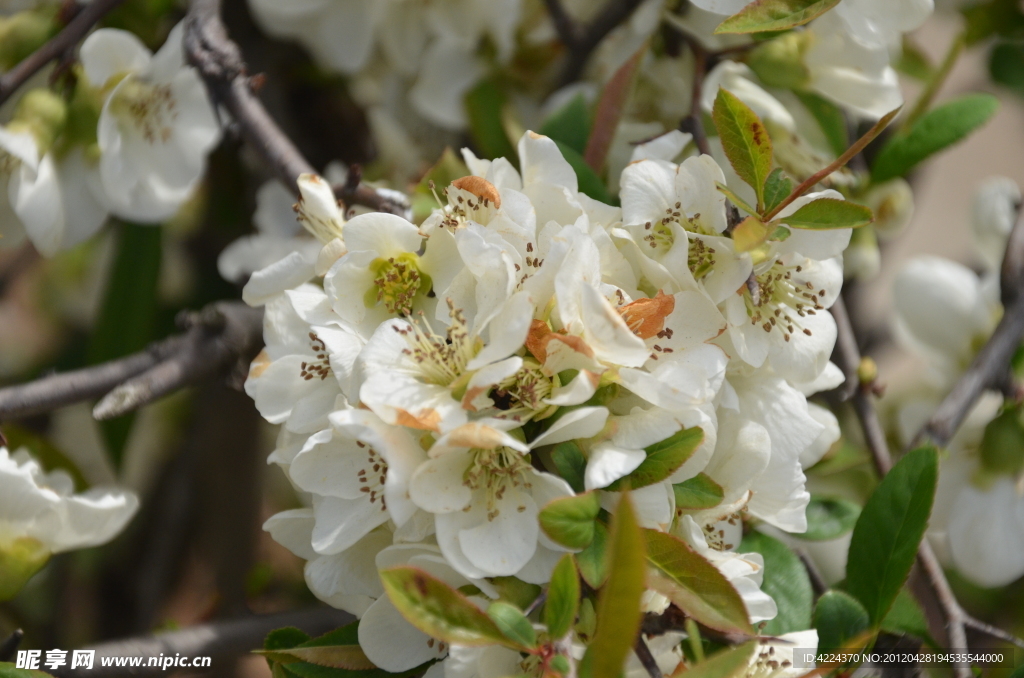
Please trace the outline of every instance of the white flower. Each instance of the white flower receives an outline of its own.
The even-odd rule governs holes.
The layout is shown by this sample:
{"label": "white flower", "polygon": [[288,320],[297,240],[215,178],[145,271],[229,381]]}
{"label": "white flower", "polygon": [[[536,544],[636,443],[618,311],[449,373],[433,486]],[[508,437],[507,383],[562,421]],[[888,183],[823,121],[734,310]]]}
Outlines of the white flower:
{"label": "white flower", "polygon": [[99,168],[105,200],[111,211],[121,217],[148,222],[158,222],[171,216],[191,194],[202,175],[206,154],[218,143],[220,132],[205,86],[195,70],[185,64],[183,52],[183,24],[179,23],[171,32],[162,48],[155,56],[131,33],[115,29],[100,29],[91,34],[81,46],[81,59],[88,80],[107,95],[99,121],[98,142],[101,153]]}
{"label": "white flower", "polygon": [[958,263],[938,257],[923,255],[909,260],[897,274],[893,289],[894,320],[898,339],[929,358],[940,380],[949,381],[966,368],[976,351],[994,328],[999,315],[998,290],[991,284],[987,284],[969,269]]}
{"label": "white flower", "polygon": [[0,447],[0,599],[13,596],[28,577],[44,564],[50,554],[95,546],[108,542],[122,530],[138,508],[138,498],[126,490],[96,487],[75,495],[72,478],[63,471],[46,472],[24,449],[11,456],[6,448]]}
{"label": "white flower", "polygon": [[512,575],[520,572],[538,552],[538,538],[545,548],[559,550],[540,532],[537,518],[540,508],[554,499],[573,494],[571,487],[558,476],[538,471],[532,467],[528,454],[530,448],[594,435],[604,427],[608,411],[601,407],[585,407],[568,413],[527,445],[501,429],[502,421],[468,423],[441,437],[430,449],[428,461],[417,469],[410,483],[410,495],[413,502],[435,516],[437,539],[443,554],[456,570],[469,577]]}
{"label": "white flower", "polygon": [[801,668],[795,667],[794,653],[798,649],[814,654],[818,646],[818,634],[816,630],[811,630],[792,632],[781,635],[778,640],[762,641],[750,661],[745,678],[796,678],[807,673],[808,667]]}

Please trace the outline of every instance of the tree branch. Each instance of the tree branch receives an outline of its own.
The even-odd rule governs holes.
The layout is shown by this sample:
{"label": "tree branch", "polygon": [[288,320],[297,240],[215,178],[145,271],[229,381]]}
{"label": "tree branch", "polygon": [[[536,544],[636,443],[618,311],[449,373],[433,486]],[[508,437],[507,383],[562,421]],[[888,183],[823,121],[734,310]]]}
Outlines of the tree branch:
{"label": "tree branch", "polygon": [[93,412],[97,418],[113,417],[145,405],[173,391],[227,371],[238,364],[246,364],[254,357],[262,343],[262,310],[250,308],[239,302],[216,302],[198,313],[183,317],[187,332],[155,343],[144,351],[93,367],[48,376],[27,384],[0,389],[0,421],[25,417],[106,395]]}
{"label": "tree branch", "polygon": [[642,634],[637,637],[636,642],[634,647],[634,651],[641,664],[651,678],[663,678],[663,674],[645,641]]}
{"label": "tree branch", "polygon": [[2,76],[0,76],[0,105],[4,102],[20,87],[48,63],[63,56],[67,51],[72,49],[98,21],[125,0],[92,0],[77,13],[58,34]]}
{"label": "tree branch", "polygon": [[1024,249],[1024,218],[1019,218],[1009,237],[1001,271],[1001,290],[1004,307],[1003,315],[992,335],[950,392],[938,407],[930,420],[916,436],[911,446],[929,442],[941,447],[947,444],[986,389],[999,388],[1004,384],[1010,361],[1019,347],[1024,336]]}
{"label": "tree branch", "polygon": [[643,0],[609,0],[600,13],[585,27],[578,25],[566,11],[559,0],[544,0],[560,38],[569,51],[558,82],[559,88],[579,80],[593,52],[604,38],[614,29],[628,19]]}
{"label": "tree branch", "polygon": [[126,667],[103,666],[100,659],[104,657],[173,657],[177,655],[188,658],[209,657],[214,670],[219,663],[244,655],[259,647],[268,633],[277,628],[295,626],[312,636],[317,636],[353,621],[353,617],[342,611],[326,607],[318,607],[304,610],[236,619],[199,625],[177,631],[114,641],[86,648],[96,652],[93,668],[72,670],[66,666],[52,673],[57,677],[88,676],[92,677],[166,675],[167,671],[159,666]]}
{"label": "tree branch", "polygon": [[[239,48],[228,36],[220,17],[220,0],[193,0],[185,21],[184,48],[189,63],[196,68],[205,83],[214,103],[225,107],[237,124],[242,136],[256,151],[285,186],[298,198],[297,178],[303,173],[315,173],[315,170],[273,120],[253,91],[253,85]],[[397,205],[393,198],[382,196],[372,187],[358,184],[341,197],[349,204],[359,204],[377,210],[402,214],[408,205]]]}

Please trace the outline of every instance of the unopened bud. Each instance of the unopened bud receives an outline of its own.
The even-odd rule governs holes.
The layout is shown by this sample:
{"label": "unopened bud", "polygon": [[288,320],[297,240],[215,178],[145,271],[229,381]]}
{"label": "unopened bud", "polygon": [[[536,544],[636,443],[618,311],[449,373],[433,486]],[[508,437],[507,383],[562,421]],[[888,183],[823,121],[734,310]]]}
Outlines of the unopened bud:
{"label": "unopened bud", "polygon": [[56,26],[54,20],[55,14],[53,6],[36,10],[19,12],[8,17],[0,18],[0,70],[8,70],[37,50],[54,34]]}
{"label": "unopened bud", "polygon": [[866,386],[874,383],[878,376],[878,369],[877,365],[873,359],[869,357],[862,357],[857,369],[857,377],[860,384]]}
{"label": "unopened bud", "polygon": [[873,278],[879,273],[881,261],[877,241],[873,230],[869,225],[854,229],[849,245],[843,254],[844,266],[845,277],[865,281]]}
{"label": "unopened bud", "polygon": [[794,89],[804,87],[810,78],[809,72],[804,63],[804,53],[808,45],[807,33],[802,32],[791,32],[760,45],[752,51],[747,63],[766,86]]}
{"label": "unopened bud", "polygon": [[903,178],[896,178],[872,187],[860,200],[873,211],[875,218],[873,227],[878,236],[884,240],[891,238],[897,235],[908,225],[914,214],[914,200],[911,188]]}
{"label": "unopened bud", "polygon": [[12,127],[20,127],[33,134],[37,142],[41,155],[47,152],[63,129],[67,119],[67,105],[59,95],[47,89],[32,89],[24,95],[19,102],[12,123]]}

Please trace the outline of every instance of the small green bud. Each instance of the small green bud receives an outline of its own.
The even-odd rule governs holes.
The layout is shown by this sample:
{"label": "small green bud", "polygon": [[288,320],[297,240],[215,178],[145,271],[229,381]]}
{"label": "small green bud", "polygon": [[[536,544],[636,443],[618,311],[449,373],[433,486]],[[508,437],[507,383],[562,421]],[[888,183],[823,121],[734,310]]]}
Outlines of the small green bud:
{"label": "small green bud", "polygon": [[20,12],[7,17],[0,18],[0,69],[8,70],[41,47],[55,32],[54,11],[51,6],[44,9]]}
{"label": "small green bud", "polygon": [[1024,427],[1021,423],[1019,407],[1006,408],[986,426],[981,443],[981,453],[982,465],[985,470],[997,474],[1017,475],[1024,467]]}
{"label": "small green bud", "polygon": [[914,212],[914,202],[912,190],[907,182],[901,178],[896,178],[889,181],[873,186],[858,201],[870,208],[874,212],[875,220],[872,225],[875,232],[884,239],[894,237],[902,231],[910,221]]}
{"label": "small green bud", "polygon": [[64,100],[57,94],[47,89],[40,88],[31,90],[24,95],[19,102],[14,117],[14,122],[20,123],[32,133],[36,139],[41,155],[48,151],[62,131],[67,120],[68,107]]}
{"label": "small green bud", "polygon": [[773,87],[796,89],[804,87],[810,78],[808,69],[804,64],[804,54],[808,45],[808,34],[804,32],[788,32],[771,41],[761,44],[751,52],[748,64],[764,84]]}
{"label": "small green bud", "polygon": [[50,556],[49,550],[39,541],[30,537],[19,537],[8,544],[0,546],[0,601],[11,599],[17,594],[28,580],[45,565]]}
{"label": "small green bud", "polygon": [[870,385],[876,381],[878,374],[878,369],[877,365],[873,359],[869,357],[862,357],[861,361],[857,368],[857,373],[858,381],[863,385]]}

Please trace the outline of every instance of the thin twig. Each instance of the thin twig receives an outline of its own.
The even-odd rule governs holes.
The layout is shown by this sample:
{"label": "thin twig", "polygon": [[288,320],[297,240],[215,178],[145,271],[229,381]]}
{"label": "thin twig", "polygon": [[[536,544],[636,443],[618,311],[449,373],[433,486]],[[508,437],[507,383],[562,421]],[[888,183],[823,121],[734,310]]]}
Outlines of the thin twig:
{"label": "thin twig", "polygon": [[935,71],[916,101],[913,108],[902,122],[900,129],[901,133],[906,133],[913,125],[928,109],[940,89],[945,82],[953,67],[966,46],[966,34],[961,32],[952,42],[939,68]]}
{"label": "thin twig", "polygon": [[248,364],[262,343],[262,312],[237,302],[218,302],[187,318],[188,331],[153,344],[144,351],[93,367],[48,376],[27,384],[0,389],[0,420],[20,418],[107,395],[96,407],[95,413],[98,418],[117,416],[153,401],[171,392],[226,371],[239,364]]}
{"label": "thin twig", "polygon": [[92,27],[108,13],[121,4],[124,0],[92,0],[54,37],[11,69],[0,78],[0,104],[6,101],[12,94],[35,74],[50,62],[61,57],[78,43]]}
{"label": "thin twig", "polygon": [[[930,590],[934,595],[941,608],[946,624],[949,647],[966,650],[967,646],[964,624],[965,614],[951,590],[944,573],[927,540],[923,540],[919,547],[917,560]],[[865,441],[870,451],[876,471],[881,478],[892,468],[892,459],[884,433],[874,407],[873,398],[868,384],[861,384],[857,381],[852,401],[863,430]],[[843,300],[839,297],[831,309],[836,321],[838,333],[836,344],[836,349],[848,380],[857,379],[856,371],[861,359],[854,331],[847,314]],[[971,672],[967,664],[959,664],[954,667],[955,678],[970,678]]]}
{"label": "thin twig", "polygon": [[559,88],[579,80],[593,52],[604,38],[613,30],[628,19],[643,0],[609,0],[600,13],[585,27],[580,26],[571,18],[558,0],[544,0],[560,38],[569,51],[558,82]]}
{"label": "thin twig", "polygon": [[16,629],[11,635],[0,644],[0,662],[8,662],[13,659],[25,633],[20,629]]}
{"label": "thin twig", "polygon": [[79,675],[94,678],[113,676],[167,675],[167,671],[159,665],[148,666],[146,661],[140,667],[104,666],[101,657],[132,657],[173,658],[177,656],[190,658],[210,656],[212,667],[215,671],[220,664],[244,655],[261,646],[267,634],[277,628],[295,626],[312,636],[317,636],[353,621],[353,616],[327,606],[308,609],[268,615],[260,615],[194,626],[182,630],[148,636],[123,639],[86,648],[95,651],[94,668],[73,670],[63,667],[52,673],[59,678]]}
{"label": "thin twig", "polygon": [[[253,80],[249,76],[239,48],[228,36],[220,17],[220,0],[193,0],[186,21],[184,46],[188,62],[195,67],[206,84],[214,103],[224,106],[237,124],[242,136],[257,152],[287,188],[298,198],[297,178],[302,174],[314,173],[315,170],[273,120],[253,91]],[[396,206],[394,199],[382,196],[373,188],[363,185],[358,185],[341,197],[349,204],[360,204],[376,210],[402,213],[405,206]]]}
{"label": "thin twig", "polygon": [[932,417],[915,438],[913,445],[929,442],[941,447],[947,444],[986,389],[999,388],[1004,382],[1010,360],[1019,347],[1024,336],[1024,241],[1023,220],[1019,218],[1009,237],[1001,271],[1001,288],[1004,310],[1003,315],[988,341],[978,353],[969,367],[935,411]]}
{"label": "thin twig", "polygon": [[964,621],[966,626],[982,634],[987,635],[995,639],[1007,642],[1019,648],[1024,649],[1024,641],[1003,630],[970,616],[965,616]]}
{"label": "thin twig", "polygon": [[646,643],[642,635],[638,635],[634,648],[635,653],[641,664],[651,678],[664,678],[661,670]]}
{"label": "thin twig", "polygon": [[794,551],[803,565],[808,575],[812,588],[815,600],[825,593],[824,592],[828,590],[828,586],[816,564],[813,561],[805,550],[797,547]]}

